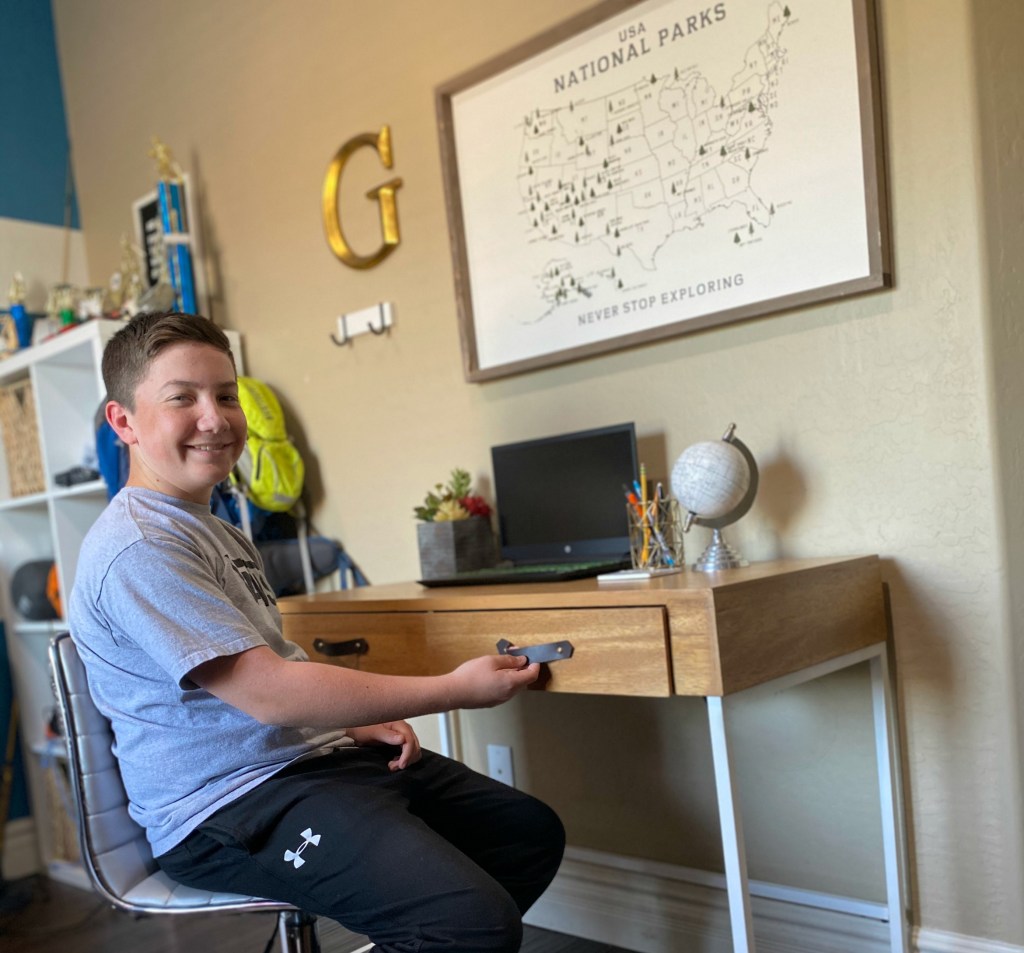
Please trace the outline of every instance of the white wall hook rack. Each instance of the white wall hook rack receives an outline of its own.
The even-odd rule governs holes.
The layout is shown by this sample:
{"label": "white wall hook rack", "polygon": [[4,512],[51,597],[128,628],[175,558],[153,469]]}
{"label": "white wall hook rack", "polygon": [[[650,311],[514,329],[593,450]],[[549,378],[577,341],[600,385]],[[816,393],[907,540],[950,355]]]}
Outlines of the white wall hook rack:
{"label": "white wall hook rack", "polygon": [[350,344],[354,336],[369,332],[378,336],[382,335],[388,332],[393,323],[391,302],[382,302],[377,305],[365,308],[358,311],[337,315],[337,332],[330,335],[331,339],[336,346],[343,346]]}

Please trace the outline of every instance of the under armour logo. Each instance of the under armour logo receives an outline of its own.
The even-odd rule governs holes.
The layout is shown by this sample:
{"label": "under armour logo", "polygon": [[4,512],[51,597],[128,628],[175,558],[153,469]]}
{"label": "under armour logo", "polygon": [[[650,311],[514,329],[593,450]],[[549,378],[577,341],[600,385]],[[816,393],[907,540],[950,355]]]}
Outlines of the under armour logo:
{"label": "under armour logo", "polygon": [[322,835],[318,834],[314,835],[311,828],[308,828],[301,833],[304,842],[298,847],[297,851],[286,850],[283,856],[284,862],[291,862],[295,868],[301,867],[305,862],[301,855],[310,844],[318,846]]}

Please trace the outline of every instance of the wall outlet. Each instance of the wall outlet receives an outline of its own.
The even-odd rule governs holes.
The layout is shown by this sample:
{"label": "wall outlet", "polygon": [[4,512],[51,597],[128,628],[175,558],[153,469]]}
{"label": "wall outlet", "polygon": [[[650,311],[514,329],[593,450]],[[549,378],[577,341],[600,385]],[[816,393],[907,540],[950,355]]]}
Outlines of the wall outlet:
{"label": "wall outlet", "polygon": [[515,787],[511,746],[489,745],[487,747],[488,774],[492,778],[510,786]]}

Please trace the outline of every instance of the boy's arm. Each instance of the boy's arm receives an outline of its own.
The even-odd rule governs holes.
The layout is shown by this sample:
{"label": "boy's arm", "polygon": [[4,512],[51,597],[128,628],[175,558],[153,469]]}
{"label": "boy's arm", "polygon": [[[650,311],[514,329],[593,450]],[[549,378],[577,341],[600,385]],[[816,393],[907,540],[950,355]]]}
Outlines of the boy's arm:
{"label": "boy's arm", "polygon": [[264,645],[233,655],[208,660],[191,671],[189,677],[200,687],[265,724],[326,729],[374,724],[455,709],[491,707],[508,700],[538,678],[539,664],[524,665],[526,658],[506,655],[485,656],[468,661],[445,675],[420,677],[378,675],[323,663],[286,661]]}

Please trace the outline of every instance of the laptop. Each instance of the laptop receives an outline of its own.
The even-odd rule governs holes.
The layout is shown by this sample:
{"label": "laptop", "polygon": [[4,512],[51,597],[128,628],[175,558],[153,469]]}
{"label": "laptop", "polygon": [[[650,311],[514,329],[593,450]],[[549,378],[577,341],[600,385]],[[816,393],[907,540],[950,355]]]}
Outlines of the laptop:
{"label": "laptop", "polygon": [[562,580],[588,577],[630,566],[629,531],[624,488],[632,485],[637,476],[636,428],[632,422],[491,447],[491,453],[501,561],[497,567],[460,572],[449,576],[421,579],[427,587]]}

